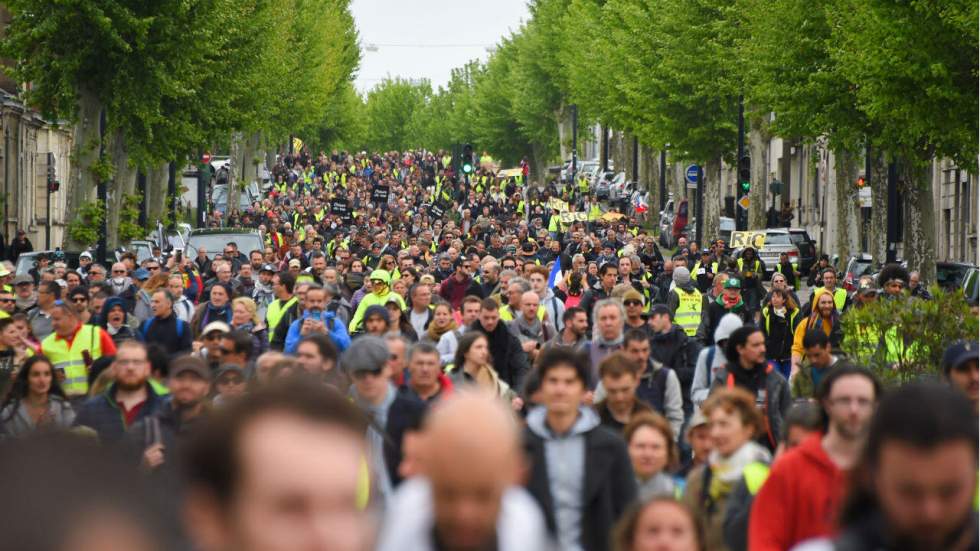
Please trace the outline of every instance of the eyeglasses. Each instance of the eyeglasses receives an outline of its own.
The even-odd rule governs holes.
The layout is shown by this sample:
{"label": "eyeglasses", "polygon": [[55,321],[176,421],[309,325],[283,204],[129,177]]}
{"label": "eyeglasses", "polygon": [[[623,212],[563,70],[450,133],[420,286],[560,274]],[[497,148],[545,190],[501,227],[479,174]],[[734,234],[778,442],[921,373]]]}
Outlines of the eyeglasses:
{"label": "eyeglasses", "polygon": [[641,306],[643,305],[642,301],[634,300],[636,299],[630,299],[632,300],[628,300],[624,301],[624,305],[627,306]]}
{"label": "eyeglasses", "polygon": [[88,300],[87,298],[83,297],[76,297],[72,299],[73,302],[78,303],[87,302]]}
{"label": "eyeglasses", "polygon": [[112,270],[113,275],[114,274],[125,274],[126,272],[126,270],[115,270],[116,269]]}

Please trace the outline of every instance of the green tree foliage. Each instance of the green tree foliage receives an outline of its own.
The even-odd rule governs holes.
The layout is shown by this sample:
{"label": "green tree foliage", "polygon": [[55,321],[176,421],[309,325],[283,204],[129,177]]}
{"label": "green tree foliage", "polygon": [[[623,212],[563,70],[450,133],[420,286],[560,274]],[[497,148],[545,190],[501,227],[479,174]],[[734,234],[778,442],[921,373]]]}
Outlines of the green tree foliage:
{"label": "green tree foliage", "polygon": [[980,327],[977,316],[971,313],[970,308],[961,291],[948,292],[935,287],[931,290],[935,298],[929,301],[906,297],[892,300],[880,299],[859,308],[850,309],[842,318],[844,337],[843,348],[848,357],[859,364],[871,367],[885,382],[904,383],[926,375],[938,375],[941,371],[942,356],[949,343],[957,339],[975,339]]}
{"label": "green tree foliage", "polygon": [[948,0],[940,2],[891,0],[836,0],[831,19],[833,23],[831,55],[839,65],[841,74],[852,84],[858,107],[878,130],[882,144],[905,160],[927,161],[935,156],[952,158],[961,166],[975,171],[978,152],[977,136],[979,116],[977,94],[978,64],[978,3],[972,0]]}
{"label": "green tree foliage", "polygon": [[427,81],[415,82],[405,79],[395,78],[382,81],[368,93],[364,112],[367,131],[364,147],[373,151],[387,151],[408,149],[419,145],[408,132],[416,110],[421,108],[432,96],[431,86]]}

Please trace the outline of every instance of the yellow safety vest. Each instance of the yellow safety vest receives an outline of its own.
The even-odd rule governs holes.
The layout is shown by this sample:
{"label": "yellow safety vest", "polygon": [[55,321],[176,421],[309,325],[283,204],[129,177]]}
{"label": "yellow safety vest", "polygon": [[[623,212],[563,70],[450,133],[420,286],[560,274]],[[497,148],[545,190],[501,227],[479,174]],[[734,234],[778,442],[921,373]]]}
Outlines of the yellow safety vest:
{"label": "yellow safety vest", "polygon": [[298,302],[298,298],[294,296],[284,303],[279,299],[274,300],[268,305],[266,317],[270,342],[272,341],[276,328],[282,319],[288,309]]}
{"label": "yellow safety vest", "polygon": [[[838,312],[842,312],[846,304],[847,296],[846,290],[838,287],[835,290],[833,295],[835,306]],[[820,294],[828,292],[822,287],[815,290],[811,297],[811,302],[814,306],[816,303],[816,299]]]}
{"label": "yellow safety vest", "polygon": [[[505,305],[499,308],[498,312],[501,320],[506,321],[513,321],[514,318],[509,307]],[[539,319],[543,320],[546,314],[546,310],[543,305],[539,305],[539,308],[537,314]]]}
{"label": "yellow safety vest", "polygon": [[601,212],[600,208],[598,204],[593,204],[589,210],[588,217],[588,221],[591,222],[598,220],[601,216]]}
{"label": "yellow safety vest", "polygon": [[755,496],[767,480],[770,470],[769,466],[760,462],[752,462],[743,469],[743,476],[750,496]]}
{"label": "yellow safety vest", "polygon": [[700,292],[695,288],[689,293],[679,287],[675,287],[674,291],[677,295],[679,300],[679,304],[674,316],[674,321],[682,328],[688,336],[693,337],[696,333],[701,320],[702,304],[702,297]]}
{"label": "yellow safety vest", "polygon": [[84,352],[88,351],[92,361],[102,356],[100,328],[92,325],[83,324],[75,334],[70,346],[67,340],[59,337],[54,333],[47,336],[41,343],[42,352],[51,361],[54,368],[64,370],[65,378],[62,384],[63,389],[68,396],[82,396],[88,393],[88,368],[85,364]]}

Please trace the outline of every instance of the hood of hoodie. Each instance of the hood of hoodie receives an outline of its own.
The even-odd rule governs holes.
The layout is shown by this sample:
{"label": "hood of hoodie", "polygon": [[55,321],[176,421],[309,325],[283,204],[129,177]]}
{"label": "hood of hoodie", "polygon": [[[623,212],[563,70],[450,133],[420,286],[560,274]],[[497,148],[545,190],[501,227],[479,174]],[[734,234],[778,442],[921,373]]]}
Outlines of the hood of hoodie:
{"label": "hood of hoodie", "polygon": [[106,299],[100,312],[100,320],[107,320],[107,315],[112,308],[116,306],[120,306],[126,312],[126,305],[124,300],[117,296],[113,296]]}
{"label": "hood of hoodie", "polygon": [[837,472],[839,469],[832,461],[822,447],[822,441],[823,433],[819,432],[811,435],[802,442],[797,448],[801,458],[805,459],[807,463],[817,469],[831,473]]}
{"label": "hood of hoodie", "polygon": [[[546,426],[546,419],[547,411],[545,407],[540,406],[531,410],[528,414],[526,420],[528,428],[536,435],[545,440],[553,440],[558,437]],[[600,424],[600,418],[594,410],[585,406],[579,406],[579,416],[571,428],[568,434],[562,436],[564,437],[575,436],[583,434],[591,430]]]}
{"label": "hood of hoodie", "polygon": [[743,325],[742,319],[737,315],[729,313],[722,316],[714,333],[714,341],[716,344],[720,341],[729,338],[734,331]]}

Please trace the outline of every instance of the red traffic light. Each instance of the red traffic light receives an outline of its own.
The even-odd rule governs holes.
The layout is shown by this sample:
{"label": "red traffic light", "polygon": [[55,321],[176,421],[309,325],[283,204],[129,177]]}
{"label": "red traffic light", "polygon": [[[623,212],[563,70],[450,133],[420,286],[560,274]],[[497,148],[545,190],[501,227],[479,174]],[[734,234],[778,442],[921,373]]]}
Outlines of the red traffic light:
{"label": "red traffic light", "polygon": [[864,177],[862,176],[858,177],[856,182],[857,186],[857,187],[861,188],[865,186],[866,185],[866,181]]}
{"label": "red traffic light", "polygon": [[201,159],[202,163],[206,164],[210,163],[211,159],[211,154],[209,153],[204,153]]}

